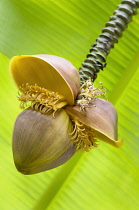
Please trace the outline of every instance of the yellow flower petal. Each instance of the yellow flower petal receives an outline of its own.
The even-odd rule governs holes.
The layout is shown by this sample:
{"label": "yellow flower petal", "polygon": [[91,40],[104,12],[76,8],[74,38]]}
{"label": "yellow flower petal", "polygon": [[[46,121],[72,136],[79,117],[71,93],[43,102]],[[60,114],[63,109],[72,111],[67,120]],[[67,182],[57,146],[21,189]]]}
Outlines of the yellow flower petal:
{"label": "yellow flower petal", "polygon": [[14,80],[18,87],[24,84],[34,85],[36,84],[41,87],[52,91],[57,92],[61,95],[65,96],[64,97],[67,101],[69,105],[73,105],[76,97],[80,90],[80,83],[79,74],[77,70],[72,64],[72,63],[65,59],[57,56],[51,55],[24,55],[22,56],[16,56],[11,59],[10,66],[10,72]]}
{"label": "yellow flower petal", "polygon": [[121,147],[123,141],[121,140],[118,141],[117,138],[118,138],[117,131],[117,115],[115,107],[108,101],[103,99],[95,99],[95,100],[89,103],[89,107],[87,109],[86,107],[84,111],[81,110],[80,106],[68,107],[70,106],[65,107],[66,112],[74,119],[76,119],[87,126],[95,130],[95,134],[97,138],[110,144],[116,147]]}

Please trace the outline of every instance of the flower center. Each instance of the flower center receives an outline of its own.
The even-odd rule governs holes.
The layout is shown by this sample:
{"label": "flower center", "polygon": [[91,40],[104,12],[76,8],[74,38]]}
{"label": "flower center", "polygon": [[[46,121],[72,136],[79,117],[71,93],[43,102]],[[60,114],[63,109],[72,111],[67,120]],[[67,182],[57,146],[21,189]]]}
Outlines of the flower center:
{"label": "flower center", "polygon": [[48,113],[49,111],[53,111],[54,113],[59,109],[67,105],[67,103],[65,99],[62,95],[60,95],[56,92],[51,91],[44,88],[42,88],[36,85],[32,85],[26,84],[19,87],[20,92],[18,96],[18,98],[21,102],[21,108],[26,108],[27,106],[31,106],[31,108],[36,109],[34,110],[39,111],[44,114]]}
{"label": "flower center", "polygon": [[89,107],[89,102],[94,100],[99,97],[100,98],[105,98],[106,94],[106,91],[101,82],[100,83],[99,87],[97,88],[95,88],[93,83],[92,82],[90,77],[80,88],[80,93],[77,98],[76,102],[77,103],[75,104],[80,106],[82,111],[84,111],[86,107]]}

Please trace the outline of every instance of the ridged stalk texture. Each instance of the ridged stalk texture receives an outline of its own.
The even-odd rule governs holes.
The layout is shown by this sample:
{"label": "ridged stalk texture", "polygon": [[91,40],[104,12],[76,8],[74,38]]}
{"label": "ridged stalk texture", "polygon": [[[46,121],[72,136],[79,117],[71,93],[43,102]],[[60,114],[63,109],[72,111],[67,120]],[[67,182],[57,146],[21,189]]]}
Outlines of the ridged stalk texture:
{"label": "ridged stalk texture", "polygon": [[132,16],[137,14],[137,8],[139,8],[139,0],[123,0],[119,6],[118,4],[118,9],[114,11],[114,13],[112,17],[111,15],[109,22],[106,23],[105,28],[103,28],[102,32],[98,38],[96,39],[96,43],[91,45],[92,47],[87,55],[87,56],[79,70],[81,85],[87,80],[91,78],[93,82],[97,77],[97,73],[101,71],[106,65],[106,60],[107,56],[109,53],[111,48],[113,48],[115,43],[117,43],[119,38],[121,37],[124,30],[125,30],[132,19]]}

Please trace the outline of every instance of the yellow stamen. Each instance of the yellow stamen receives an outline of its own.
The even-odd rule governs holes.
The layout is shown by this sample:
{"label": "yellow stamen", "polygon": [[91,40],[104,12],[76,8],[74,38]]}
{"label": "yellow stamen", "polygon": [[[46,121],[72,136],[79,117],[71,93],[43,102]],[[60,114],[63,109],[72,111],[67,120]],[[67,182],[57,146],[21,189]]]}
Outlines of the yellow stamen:
{"label": "yellow stamen", "polygon": [[73,123],[74,128],[72,133],[70,133],[71,137],[71,141],[72,141],[76,144],[77,148],[77,150],[90,151],[90,150],[92,147],[96,147],[98,146],[97,142],[98,142],[95,136],[95,131],[91,128],[87,126],[75,119],[74,118]]}
{"label": "yellow stamen", "polygon": [[65,99],[61,94],[60,96],[57,92],[53,92],[44,88],[42,88],[36,85],[33,86],[33,85],[26,84],[19,87],[20,92],[18,98],[21,102],[21,108],[27,108],[25,107],[30,106],[34,109],[41,112],[41,113],[45,114],[50,111],[54,111],[54,113],[59,109],[67,105],[67,103]]}

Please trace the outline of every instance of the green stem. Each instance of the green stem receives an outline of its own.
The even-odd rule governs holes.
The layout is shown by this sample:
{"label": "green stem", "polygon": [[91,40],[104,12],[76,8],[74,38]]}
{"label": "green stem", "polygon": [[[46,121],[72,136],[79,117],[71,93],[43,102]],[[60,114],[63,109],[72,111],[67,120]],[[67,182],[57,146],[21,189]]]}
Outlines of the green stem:
{"label": "green stem", "polygon": [[118,40],[122,35],[123,31],[125,30],[132,19],[133,18],[131,17],[137,13],[137,8],[139,8],[139,0],[123,0],[120,5],[119,5],[117,10],[114,11],[114,15],[110,17],[110,21],[106,23],[105,27],[102,31],[102,34],[96,39],[96,43],[92,45],[92,48],[90,49],[90,53],[87,54],[87,57],[82,64],[82,67],[80,67],[79,71],[81,82],[81,86],[87,79],[91,78],[93,82],[97,77],[97,73],[101,70],[106,66],[106,60],[107,56],[109,53],[111,48],[114,48],[114,44],[118,42]]}

